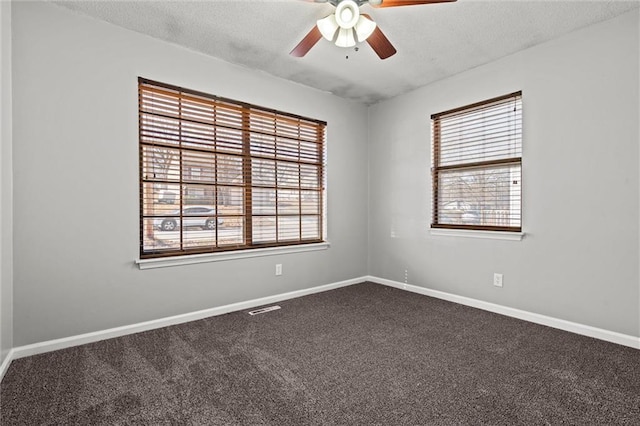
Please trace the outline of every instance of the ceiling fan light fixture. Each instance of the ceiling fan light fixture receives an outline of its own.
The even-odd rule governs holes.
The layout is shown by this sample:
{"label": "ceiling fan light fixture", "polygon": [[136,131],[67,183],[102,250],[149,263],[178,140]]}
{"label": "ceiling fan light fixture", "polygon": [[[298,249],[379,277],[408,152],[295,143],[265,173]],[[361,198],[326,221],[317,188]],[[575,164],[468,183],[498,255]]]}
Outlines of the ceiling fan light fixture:
{"label": "ceiling fan light fixture", "polygon": [[343,0],[336,6],[335,17],[337,24],[343,29],[350,29],[354,27],[358,21],[360,15],[359,8],[356,2],[352,0]]}
{"label": "ceiling fan light fixture", "polygon": [[322,35],[326,40],[331,41],[334,39],[339,26],[334,15],[332,14],[317,21],[317,27],[320,31]]}
{"label": "ceiling fan light fixture", "polygon": [[352,28],[344,29],[346,28],[340,28],[337,38],[336,37],[335,45],[339,47],[352,47],[356,45],[356,41],[354,36],[354,32]]}
{"label": "ceiling fan light fixture", "polygon": [[375,22],[363,16],[360,16],[356,25],[355,26],[355,30],[358,42],[364,42],[374,31],[377,25]]}

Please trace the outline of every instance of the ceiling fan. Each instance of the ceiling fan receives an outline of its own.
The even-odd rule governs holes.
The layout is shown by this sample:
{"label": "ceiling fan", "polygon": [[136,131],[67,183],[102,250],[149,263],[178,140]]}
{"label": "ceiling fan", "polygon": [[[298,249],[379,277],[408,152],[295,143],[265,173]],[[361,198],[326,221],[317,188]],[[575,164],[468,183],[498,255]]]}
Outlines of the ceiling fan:
{"label": "ceiling fan", "polygon": [[360,13],[359,7],[367,3],[375,8],[406,6],[450,2],[454,2],[457,0],[305,0],[320,3],[329,2],[336,8],[334,13],[318,21],[312,29],[290,53],[293,57],[304,57],[312,47],[323,37],[341,47],[353,47],[358,42],[366,41],[381,59],[385,59],[395,54],[396,50],[369,15]]}

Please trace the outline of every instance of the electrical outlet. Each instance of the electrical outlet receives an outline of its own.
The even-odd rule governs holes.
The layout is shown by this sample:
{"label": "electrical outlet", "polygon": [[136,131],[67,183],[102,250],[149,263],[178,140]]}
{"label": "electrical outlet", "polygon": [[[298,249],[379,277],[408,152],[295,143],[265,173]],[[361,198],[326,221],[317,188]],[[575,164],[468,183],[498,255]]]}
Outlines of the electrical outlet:
{"label": "electrical outlet", "polygon": [[494,273],[493,285],[497,287],[503,287],[503,274],[498,273]]}
{"label": "electrical outlet", "polygon": [[278,276],[282,275],[282,264],[276,264],[275,267],[275,275]]}
{"label": "electrical outlet", "polygon": [[407,284],[408,282],[408,271],[406,268],[404,271],[404,283]]}

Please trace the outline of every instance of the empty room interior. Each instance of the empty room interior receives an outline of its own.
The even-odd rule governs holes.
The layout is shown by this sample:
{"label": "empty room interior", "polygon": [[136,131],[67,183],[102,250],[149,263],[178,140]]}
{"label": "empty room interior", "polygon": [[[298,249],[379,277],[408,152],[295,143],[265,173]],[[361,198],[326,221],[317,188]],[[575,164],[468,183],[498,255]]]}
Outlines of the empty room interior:
{"label": "empty room interior", "polygon": [[637,424],[640,417],[640,12],[639,1],[353,1],[0,1],[0,60],[0,424],[441,424]]}

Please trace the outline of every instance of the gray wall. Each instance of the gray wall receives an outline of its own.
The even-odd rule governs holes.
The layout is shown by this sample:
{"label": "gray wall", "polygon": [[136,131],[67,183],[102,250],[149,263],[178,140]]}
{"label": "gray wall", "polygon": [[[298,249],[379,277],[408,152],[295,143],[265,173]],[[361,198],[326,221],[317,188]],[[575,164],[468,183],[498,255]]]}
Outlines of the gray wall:
{"label": "gray wall", "polygon": [[12,301],[12,164],[12,154],[11,131],[12,127],[11,92],[11,3],[2,1],[0,5],[0,364],[4,361],[13,344],[12,336],[13,324]]}
{"label": "gray wall", "polygon": [[[366,274],[367,214],[367,108],[309,88],[242,68],[68,11],[54,5],[28,2],[13,4],[13,50],[19,54],[13,58],[14,118],[14,346],[22,345],[120,326],[350,279]],[[139,76],[322,120],[328,121],[328,250],[140,271],[133,263],[138,256],[138,191],[137,80]],[[284,274],[276,278],[273,265],[283,263]]]}
{"label": "gray wall", "polygon": [[[3,357],[9,348],[144,321],[349,279],[368,274],[403,282],[406,268],[410,283],[636,336],[640,335],[639,245],[639,171],[638,12],[599,24],[388,101],[369,109],[321,92],[232,65],[47,4],[21,2],[13,4],[12,31],[7,25],[8,2],[1,2],[2,31],[1,272],[0,295],[0,347]],[[329,250],[141,271],[132,264],[138,253],[138,226],[136,76],[145,77],[328,121],[328,188]],[[430,114],[516,90],[524,91],[524,226],[527,237],[520,242],[430,236],[428,229],[430,210]],[[503,272],[506,286],[500,290],[491,285],[493,272]],[[6,107],[13,86],[13,161],[11,155],[11,110]],[[13,31],[13,65],[6,45],[8,32]],[[274,277],[274,263],[284,264],[284,276]],[[13,85],[7,83],[8,69],[13,69]]]}
{"label": "gray wall", "polygon": [[[640,336],[639,253],[639,49],[638,11],[581,30],[372,107],[370,113],[369,274],[403,282],[408,269],[408,283],[636,336]],[[430,114],[519,90],[523,90],[523,224],[526,238],[519,242],[429,235],[431,207],[430,166]],[[504,273],[504,288],[492,287],[493,272]]]}

